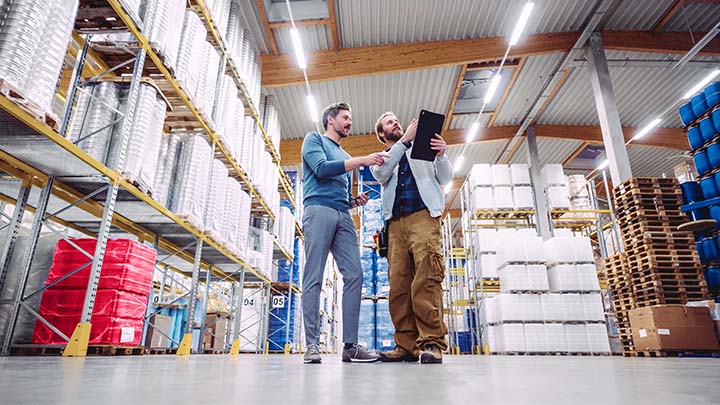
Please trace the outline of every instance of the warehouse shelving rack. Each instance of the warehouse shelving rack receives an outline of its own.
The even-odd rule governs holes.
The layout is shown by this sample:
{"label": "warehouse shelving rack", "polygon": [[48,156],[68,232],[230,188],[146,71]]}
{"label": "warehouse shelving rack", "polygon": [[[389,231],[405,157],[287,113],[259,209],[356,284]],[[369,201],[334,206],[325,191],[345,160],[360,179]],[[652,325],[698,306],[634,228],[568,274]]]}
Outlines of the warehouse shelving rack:
{"label": "warehouse shelving rack", "polygon": [[[139,241],[153,244],[164,257],[159,262],[165,272],[170,269],[192,277],[191,289],[186,293],[194,301],[199,295],[201,270],[205,272],[206,293],[213,280],[230,280],[239,285],[257,285],[267,298],[272,288],[270,280],[206,235],[149,197],[119,173],[94,159],[44,122],[29,113],[6,96],[0,94],[0,121],[4,130],[0,136],[0,168],[18,180],[2,179],[3,200],[15,204],[8,237],[0,258],[0,289],[24,212],[31,211],[35,214],[30,236],[30,253],[24,262],[21,286],[13,301],[10,326],[2,347],[2,354],[9,354],[13,344],[12,333],[19,311],[30,308],[22,303],[27,297],[24,290],[36,243],[43,225],[53,230],[52,222],[63,224],[90,236],[98,236],[97,250],[87,256],[93,260],[78,270],[93,264],[81,321],[63,352],[64,356],[85,356],[87,349],[91,316],[106,244],[112,227],[137,237]],[[165,94],[174,111],[172,120],[166,123],[171,129],[174,122],[183,122],[204,130],[212,143],[215,156],[221,159],[242,182],[253,197],[253,213],[273,219],[273,214],[219,139],[138,28],[134,19],[127,14],[117,0],[91,1],[84,5],[101,8],[106,15],[103,22],[97,26],[86,20],[75,25],[85,33],[109,29],[126,29],[133,33],[138,42],[136,53],[119,62],[116,55],[106,55],[90,48],[88,39],[75,32],[73,38],[81,39],[69,91],[66,96],[68,104],[72,105],[81,74],[89,56],[95,65],[105,69],[99,76],[121,72],[132,64],[130,100],[126,114],[131,114],[143,76],[152,76]],[[178,354],[183,355],[193,352],[192,332],[203,329],[202,321],[199,326],[193,322],[195,305],[190,305],[190,313]],[[242,287],[235,288],[233,350],[238,346]],[[124,157],[130,126],[124,126],[121,153]],[[68,125],[70,108],[66,109],[60,129],[64,132]],[[258,126],[269,142],[253,106],[249,103]],[[282,248],[274,252],[290,259],[290,254]],[[267,324],[267,304],[260,320]],[[267,336],[259,336],[258,346],[262,347]],[[295,203],[290,188],[285,193]],[[195,346],[195,351],[200,351],[202,339]],[[285,185],[285,177],[281,175],[281,182]]]}
{"label": "warehouse shelving rack", "polygon": [[[482,328],[481,315],[484,311],[483,304],[487,294],[499,294],[499,279],[484,278],[478,271],[479,254],[477,250],[475,234],[477,229],[486,227],[497,228],[535,228],[537,223],[537,209],[517,210],[472,210],[472,185],[467,177],[460,189],[461,218],[453,228],[450,219],[445,219],[444,232],[446,261],[449,270],[446,279],[446,314],[453,315],[469,307],[474,311],[475,328],[471,328],[471,344],[473,354],[482,354]],[[612,228],[617,233],[611,202],[607,209],[603,207],[596,191],[594,182],[588,182],[589,195],[593,206],[591,210],[548,210],[550,229],[566,228],[577,234],[590,237],[596,243],[602,257],[606,257],[608,250],[602,235],[602,229]],[[606,295],[607,286],[601,270],[599,274],[604,301],[608,303]],[[449,267],[461,257],[467,260],[468,268]],[[457,231],[461,232],[463,247],[453,246],[453,239]],[[453,319],[449,327],[452,337],[457,329]],[[602,181],[607,189],[607,179],[603,174]],[[457,346],[457,342],[451,341],[451,348]]]}

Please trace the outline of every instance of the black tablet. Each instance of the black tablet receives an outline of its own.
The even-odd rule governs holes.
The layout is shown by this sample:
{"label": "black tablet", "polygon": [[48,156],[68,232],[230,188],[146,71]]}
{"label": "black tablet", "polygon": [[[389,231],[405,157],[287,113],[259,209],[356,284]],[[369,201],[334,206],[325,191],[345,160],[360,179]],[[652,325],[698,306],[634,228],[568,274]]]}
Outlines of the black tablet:
{"label": "black tablet", "polygon": [[425,110],[421,110],[419,117],[418,125],[416,135],[411,154],[411,158],[429,161],[435,161],[436,152],[431,149],[430,140],[434,138],[435,134],[441,134],[442,128],[444,123],[445,117],[444,115],[431,112]]}

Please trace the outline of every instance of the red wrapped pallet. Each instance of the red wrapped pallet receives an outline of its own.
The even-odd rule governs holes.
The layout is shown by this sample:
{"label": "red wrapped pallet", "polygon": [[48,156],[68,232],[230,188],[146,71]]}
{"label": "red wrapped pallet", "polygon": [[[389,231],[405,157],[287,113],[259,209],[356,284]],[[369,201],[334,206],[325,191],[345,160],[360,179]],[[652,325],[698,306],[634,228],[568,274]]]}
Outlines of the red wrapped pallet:
{"label": "red wrapped pallet", "polygon": [[[142,319],[145,315],[147,304],[148,294],[143,295],[135,294],[114,290],[98,290],[96,296],[93,311],[93,320],[98,316],[113,316],[130,319]],[[40,313],[44,316],[80,316],[86,292],[85,290],[55,290],[51,289],[44,292],[41,302]]]}
{"label": "red wrapped pallet", "polygon": [[[110,239],[108,241],[98,289],[115,289],[140,294],[147,294],[150,288],[154,263],[156,256],[156,251],[149,247],[129,239]],[[64,240],[58,242],[53,259],[53,263],[47,279],[46,286],[86,263],[90,260],[87,256]],[[91,268],[90,264],[77,273],[52,288],[61,289],[87,289]],[[74,243],[92,255],[96,246],[96,239],[71,239]]]}
{"label": "red wrapped pallet", "polygon": [[[97,316],[93,315],[89,344],[98,345],[138,346],[141,340],[143,325],[143,320],[130,319],[104,316]],[[38,344],[66,344],[67,342],[40,321],[36,321],[35,328],[33,334],[33,343]],[[80,320],[80,314],[76,316],[47,316],[46,318],[51,324],[69,337],[70,337],[74,330]]]}
{"label": "red wrapped pallet", "polygon": [[[102,268],[91,321],[90,344],[121,345],[134,346],[140,344],[143,325],[151,284],[156,251],[135,241],[127,239],[108,240],[105,257]],[[80,319],[91,268],[89,264],[87,267],[47,290],[43,294],[39,312],[46,320],[63,333],[70,337]],[[46,285],[63,277],[87,262],[90,258],[62,239],[57,246]],[[67,343],[43,323],[37,320],[33,336],[33,344],[62,344]],[[90,253],[94,252],[96,239],[73,239],[73,243]]]}

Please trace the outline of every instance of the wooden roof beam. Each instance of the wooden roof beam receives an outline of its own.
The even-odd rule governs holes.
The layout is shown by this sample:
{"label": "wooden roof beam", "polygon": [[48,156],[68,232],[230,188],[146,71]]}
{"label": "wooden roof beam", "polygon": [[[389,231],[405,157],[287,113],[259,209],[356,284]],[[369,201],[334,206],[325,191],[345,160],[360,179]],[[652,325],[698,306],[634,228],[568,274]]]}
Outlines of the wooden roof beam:
{"label": "wooden roof beam", "polygon": [[455,104],[459,95],[465,75],[468,69],[468,65],[462,65],[458,75],[453,94],[447,111],[445,120],[443,126],[442,131],[443,135],[449,127],[452,117],[454,110]]}
{"label": "wooden roof beam", "polygon": [[[507,47],[507,38],[503,37],[482,38],[373,46],[316,51],[307,54],[313,68],[308,71],[308,80],[312,82],[334,80],[352,77],[374,75],[466,64],[485,61],[494,61],[502,57]],[[658,53],[685,54],[693,45],[690,36],[685,33],[679,33],[631,31],[607,31],[602,33],[605,49]],[[580,35],[576,31],[567,33],[549,33],[530,35],[521,43],[509,51],[508,58],[514,58],[569,51]],[[302,84],[305,80],[302,71],[296,68],[293,55],[286,54],[276,57],[269,55],[262,55],[263,85],[270,88]],[[700,55],[720,56],[720,38],[715,38],[700,53]]]}
{"label": "wooden roof beam", "polygon": [[272,54],[270,56],[274,57],[280,54],[278,48],[267,13],[264,2],[263,0],[255,0],[258,10],[260,14],[262,24],[270,46]]}
{"label": "wooden roof beam", "polygon": [[[603,144],[600,126],[556,125],[534,125],[538,137],[561,139],[579,141],[595,144]],[[657,128],[641,139],[633,142],[634,145],[650,146],[684,150],[689,150],[686,134],[679,128]],[[374,134],[352,135],[343,140],[343,149],[352,156],[362,156],[379,151],[383,148]],[[512,139],[519,127],[517,126],[499,126],[488,128],[481,128],[473,143],[479,143],[488,141]],[[294,139],[292,140],[282,140],[280,144],[280,152],[283,166],[296,165],[301,164],[301,148],[303,139]],[[444,132],[443,136],[449,146],[465,144],[466,129],[449,129]],[[629,141],[639,128],[625,127],[623,129],[625,139]]]}
{"label": "wooden roof beam", "polygon": [[332,49],[336,52],[338,51],[340,47],[337,23],[335,12],[335,0],[328,0],[329,22],[332,34],[333,45]]}

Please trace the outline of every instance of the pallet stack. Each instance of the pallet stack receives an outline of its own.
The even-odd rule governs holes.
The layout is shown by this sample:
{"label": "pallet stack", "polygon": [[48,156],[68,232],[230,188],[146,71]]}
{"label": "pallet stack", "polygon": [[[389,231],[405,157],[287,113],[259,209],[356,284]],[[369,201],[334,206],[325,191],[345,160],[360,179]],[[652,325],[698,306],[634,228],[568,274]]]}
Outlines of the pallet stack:
{"label": "pallet stack", "polygon": [[687,221],[687,217],[680,210],[682,199],[680,188],[675,179],[649,178],[633,178],[615,188],[613,199],[616,208],[618,225],[622,238],[624,252],[606,259],[606,273],[610,287],[624,355],[633,355],[634,349],[628,314],[631,309],[663,304],[684,304],[690,301],[707,299],[708,292],[698,255],[694,245],[693,233],[677,231],[677,226]]}

